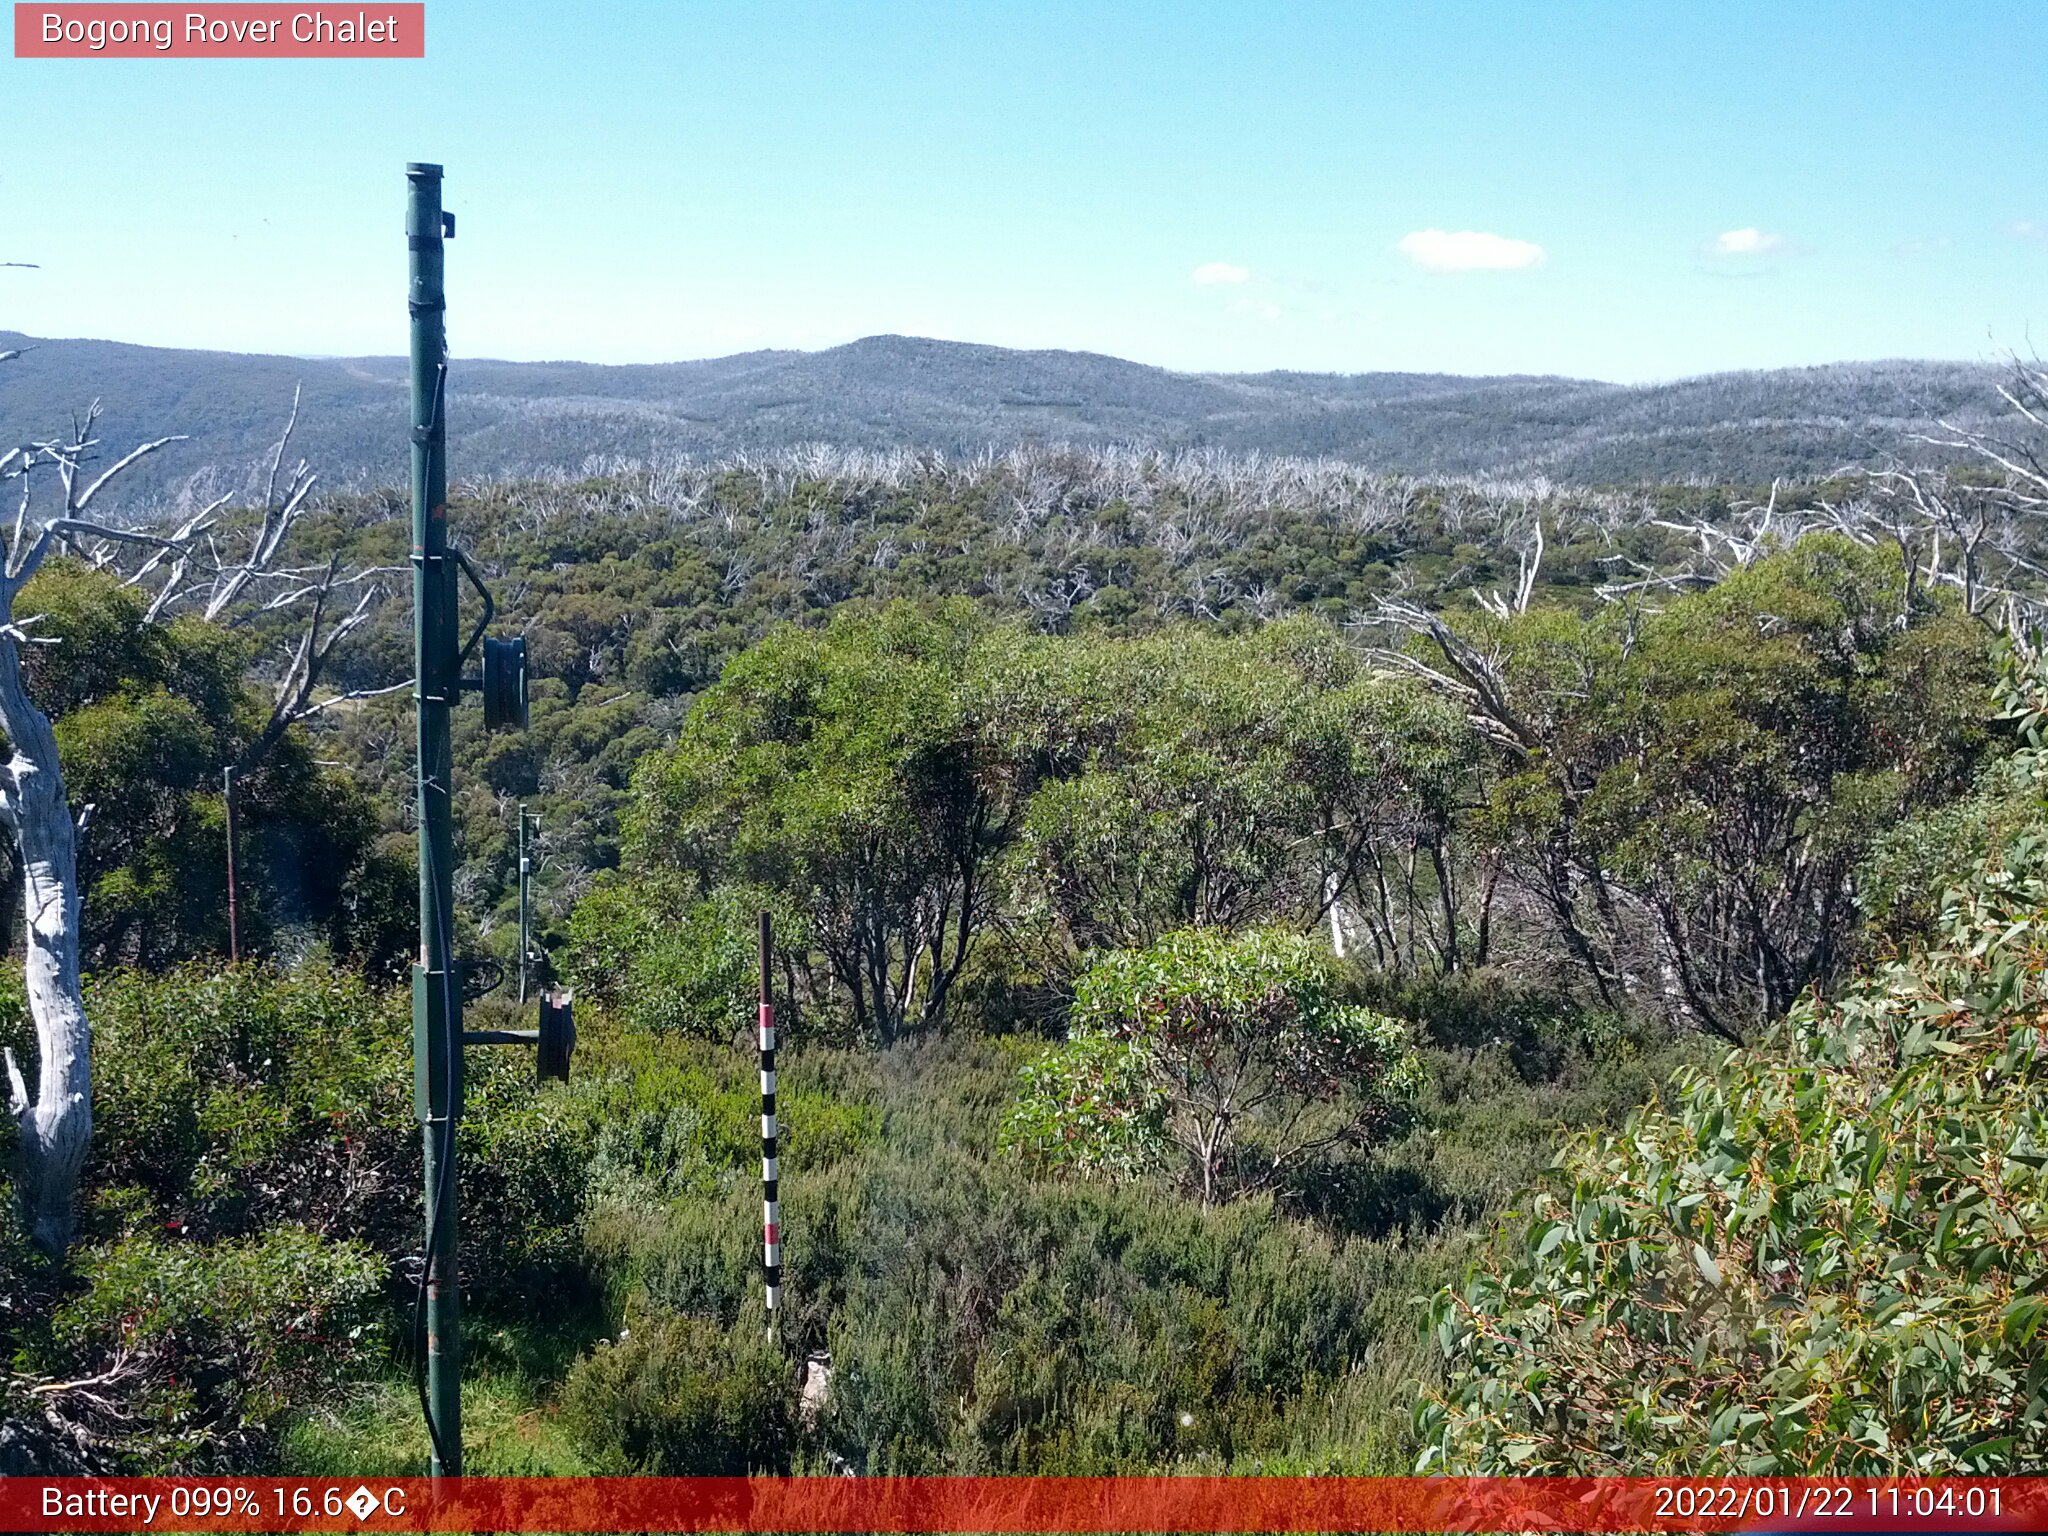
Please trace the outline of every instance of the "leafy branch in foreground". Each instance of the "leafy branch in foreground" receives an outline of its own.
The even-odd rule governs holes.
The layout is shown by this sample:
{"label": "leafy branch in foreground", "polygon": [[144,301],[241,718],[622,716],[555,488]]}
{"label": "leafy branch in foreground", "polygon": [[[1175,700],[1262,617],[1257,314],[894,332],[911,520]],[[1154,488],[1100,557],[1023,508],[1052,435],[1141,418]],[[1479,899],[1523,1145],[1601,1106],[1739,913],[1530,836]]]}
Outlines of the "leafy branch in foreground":
{"label": "leafy branch in foreground", "polygon": [[1423,1469],[1490,1474],[1685,1473],[1988,1474],[2022,1471],[2048,1457],[2048,1364],[2038,1340],[2048,1309],[2048,1121],[2041,1065],[2048,982],[2048,758],[2039,745],[2045,695],[2038,677],[2010,690],[2007,713],[2031,739],[2020,760],[2034,813],[2023,833],[2000,840],[1944,894],[1936,943],[1867,972],[1832,1001],[1806,1000],[1770,1038],[1675,1080],[1672,1104],[1641,1109],[1620,1133],[1575,1141],[1493,1263],[1436,1296],[1430,1320],[1450,1371],[1445,1390],[1419,1410]]}

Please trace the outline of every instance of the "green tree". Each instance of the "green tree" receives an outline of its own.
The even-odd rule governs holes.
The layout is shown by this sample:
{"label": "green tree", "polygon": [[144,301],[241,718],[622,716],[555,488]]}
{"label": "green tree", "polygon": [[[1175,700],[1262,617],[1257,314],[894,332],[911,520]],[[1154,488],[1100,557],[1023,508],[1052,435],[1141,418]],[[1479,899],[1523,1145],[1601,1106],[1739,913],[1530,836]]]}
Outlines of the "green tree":
{"label": "green tree", "polygon": [[1007,921],[1013,937],[1055,975],[1069,974],[1089,950],[1144,947],[1176,927],[1241,925],[1275,919],[1312,923],[1397,849],[1428,842],[1441,855],[1455,793],[1472,768],[1472,738],[1456,715],[1409,682],[1372,674],[1330,626],[1303,618],[1231,638],[1186,628],[1142,640],[1075,639],[1043,652],[1045,706],[1026,712],[1007,702],[994,718],[1027,722],[1038,739],[1015,742],[1015,755],[1034,749],[1045,759],[1007,868],[1014,893]]}
{"label": "green tree", "polygon": [[722,884],[772,891],[808,916],[808,945],[798,953],[814,997],[837,996],[857,1032],[884,1041],[939,1018],[992,898],[985,868],[1004,840],[1018,801],[1019,782],[1008,763],[986,751],[970,705],[969,678],[988,628],[969,605],[948,605],[928,614],[901,603],[878,612],[844,612],[823,630],[779,629],[733,663],[694,708],[675,749],[642,772],[629,835],[644,870],[693,882],[702,893]]}
{"label": "green tree", "polygon": [[1342,1000],[1326,953],[1299,934],[1263,927],[1233,935],[1214,929],[1179,930],[1144,950],[1103,952],[1079,980],[1068,1041],[1026,1070],[1025,1090],[1005,1129],[1012,1146],[1048,1164],[1121,1171],[1142,1165],[1148,1153],[1170,1154],[1177,1174],[1207,1202],[1278,1186],[1319,1153],[1381,1132],[1417,1083],[1420,1071],[1399,1021]]}
{"label": "green tree", "polygon": [[1991,637],[1945,594],[1918,583],[1893,552],[1813,534],[1655,612],[1608,607],[1587,617],[1556,609],[1428,623],[1424,652],[1445,690],[1460,697],[1500,752],[1500,771],[1471,830],[1498,850],[1514,882],[1534,896],[1607,1007],[1629,1000],[1674,1011],[1733,1042],[1844,967],[1858,920],[1855,873],[1883,833],[1908,816],[1960,794],[1984,745]]}
{"label": "green tree", "polygon": [[[251,649],[242,636],[195,616],[152,622],[144,596],[108,573],[71,560],[46,563],[17,599],[42,616],[23,665],[28,688],[52,722],[70,796],[84,818],[77,865],[83,894],[82,955],[89,968],[125,963],[160,968],[199,954],[227,951],[226,844],[222,768],[243,761],[268,723],[270,708],[243,681]],[[389,943],[350,887],[372,873],[377,817],[345,776],[322,768],[302,732],[286,732],[236,784],[238,933],[245,954],[266,954],[287,929],[324,940],[338,952],[376,964]]]}
{"label": "green tree", "polygon": [[2041,1022],[2048,998],[2048,760],[2039,745],[2048,696],[2035,681],[2018,707],[2034,740],[2022,759],[2034,799],[2031,822],[1943,880],[1936,942],[1864,972],[1831,1001],[1803,1000],[1770,1036],[1676,1079],[1669,1102],[1640,1109],[1620,1133],[1577,1138],[1490,1260],[1436,1299],[1431,1320],[1449,1380],[1421,1412],[1425,1469],[1469,1473],[2014,1474],[2048,1456],[2048,1364],[2038,1337],[2048,1307],[2048,1124],[2041,1097]]}
{"label": "green tree", "polygon": [[1738,1037],[1752,1019],[1777,1017],[1811,986],[1838,975],[1848,960],[1857,920],[1855,873],[1881,834],[1913,813],[1961,794],[1987,739],[1984,723],[1991,677],[1989,636],[1950,600],[1916,587],[1894,553],[1812,535],[1673,607],[1643,628],[1600,723],[1608,762],[1585,800],[1585,819],[1604,866],[1653,915],[1672,974],[1690,1011],[1716,1033]]}

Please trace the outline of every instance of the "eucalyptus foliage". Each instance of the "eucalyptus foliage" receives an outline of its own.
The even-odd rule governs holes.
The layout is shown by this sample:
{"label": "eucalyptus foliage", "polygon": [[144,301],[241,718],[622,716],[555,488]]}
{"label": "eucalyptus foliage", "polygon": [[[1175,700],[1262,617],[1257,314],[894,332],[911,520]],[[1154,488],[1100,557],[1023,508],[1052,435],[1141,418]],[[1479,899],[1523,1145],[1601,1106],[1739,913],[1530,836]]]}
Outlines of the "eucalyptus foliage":
{"label": "eucalyptus foliage", "polygon": [[1455,712],[1408,680],[1373,672],[1333,626],[1294,618],[1234,638],[1188,629],[1148,638],[1066,640],[1042,646],[1044,694],[1057,705],[1019,748],[1042,754],[1044,769],[1005,865],[1005,929],[1051,975],[1071,974],[1085,953],[1098,948],[1144,948],[1176,928],[1319,920],[1342,892],[1365,889],[1384,855],[1443,845],[1456,795],[1476,770],[1476,742]]}
{"label": "eucalyptus foliage", "polygon": [[[40,616],[24,665],[28,686],[51,718],[71,802],[89,810],[77,856],[82,892],[82,954],[88,970],[133,963],[156,971],[199,953],[227,953],[227,847],[222,768],[243,761],[267,721],[269,705],[246,674],[255,648],[246,636],[192,615],[152,622],[145,599],[111,574],[73,561],[52,561],[26,586],[20,601]],[[385,970],[406,939],[389,936],[391,896],[410,903],[411,872],[403,870],[400,891],[387,891],[374,807],[344,776],[322,765],[302,732],[288,733],[237,780],[237,939],[244,955],[271,953],[316,939],[372,970]],[[18,884],[19,872],[9,871],[0,886]]]}
{"label": "eucalyptus foliage", "polygon": [[[609,879],[598,884],[574,909],[569,927],[576,991],[594,1002],[618,1010],[636,1026],[654,1031],[691,1034],[712,1041],[729,1041],[752,1026],[757,989],[756,908],[742,892],[723,887],[698,902],[677,898],[666,904],[650,899],[656,893]],[[778,923],[787,943],[792,935],[787,921]]]}
{"label": "eucalyptus foliage", "polygon": [[1831,982],[1857,957],[1858,870],[1887,830],[1964,792],[1988,742],[1984,726],[1993,677],[1991,633],[1891,552],[1832,533],[1812,533],[1754,558],[1714,584],[1645,606],[1620,601],[1586,615],[1557,606],[1455,619],[1432,633],[1439,685],[1467,703],[1499,755],[1480,810],[1459,829],[1499,860],[1501,940],[1544,943],[1610,1007],[1653,1008],[1738,1044],[1814,986]]}
{"label": "eucalyptus foliage", "polygon": [[659,959],[686,929],[706,931],[696,948],[717,951],[700,899],[742,887],[801,920],[802,934],[781,923],[797,1003],[848,1017],[856,1034],[882,1041],[941,1020],[983,937],[999,934],[1001,952],[975,981],[1022,980],[1061,993],[1090,950],[1146,946],[1177,927],[1318,921],[1388,848],[1442,840],[1476,754],[1455,713],[1411,681],[1372,674],[1335,628],[1303,618],[1232,638],[1189,629],[1147,638],[1037,635],[955,604],[844,611],[821,631],[780,628],[736,660],[696,704],[673,751],[652,759],[637,777],[626,883],[597,895],[575,932],[585,974],[649,1007],[699,990],[689,964]]}
{"label": "eucalyptus foliage", "polygon": [[2048,1312],[2048,1095],[2040,1063],[2048,995],[2048,757],[2040,743],[2048,697],[2037,676],[2008,699],[2029,743],[2012,766],[2033,785],[2032,819],[1942,886],[1934,942],[1864,972],[1831,999],[1806,998],[1768,1039],[1674,1080],[1670,1103],[1641,1109],[1620,1133],[1576,1139],[1495,1260],[1434,1300],[1430,1323],[1451,1370],[1445,1390],[1421,1409],[1425,1469],[1480,1473],[2018,1473],[2048,1458],[2048,1361],[2039,1332]]}
{"label": "eucalyptus foliage", "polygon": [[907,1025],[939,1018],[988,898],[983,866],[1013,807],[1012,776],[978,749],[971,685],[986,627],[969,606],[949,605],[932,615],[900,603],[877,613],[848,613],[820,632],[781,628],[729,666],[721,681],[701,698],[674,753],[651,761],[636,780],[641,795],[629,831],[640,868],[685,888],[734,883],[773,891],[808,916],[808,944],[789,952],[809,970],[814,953],[820,963],[810,991],[832,990],[849,1005],[853,1028],[886,1043]]}
{"label": "eucalyptus foliage", "polygon": [[1304,936],[1271,928],[1231,934],[1214,928],[1173,932],[1144,950],[1104,952],[1078,981],[1068,1041],[1025,1069],[1025,1089],[1005,1126],[1006,1139],[1029,1158],[1047,1165],[1126,1174],[1163,1162],[1207,1202],[1280,1184],[1319,1153],[1383,1130],[1420,1073],[1400,1022],[1341,999],[1326,955]]}

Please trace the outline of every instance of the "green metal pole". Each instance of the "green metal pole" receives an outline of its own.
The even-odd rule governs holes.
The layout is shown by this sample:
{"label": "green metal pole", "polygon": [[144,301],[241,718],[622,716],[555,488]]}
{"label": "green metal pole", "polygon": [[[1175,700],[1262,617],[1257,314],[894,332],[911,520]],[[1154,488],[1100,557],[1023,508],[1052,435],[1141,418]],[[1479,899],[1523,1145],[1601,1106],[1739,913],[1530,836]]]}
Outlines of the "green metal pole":
{"label": "green metal pole", "polygon": [[460,993],[453,974],[452,760],[450,714],[459,692],[455,562],[448,555],[445,448],[446,366],[442,168],[415,163],[407,167],[411,337],[411,410],[421,954],[413,975],[416,1114],[422,1123],[428,1231],[424,1305],[426,1395],[435,1477],[461,1475],[461,1310],[456,1261],[458,1233],[454,1148],[461,1103]]}

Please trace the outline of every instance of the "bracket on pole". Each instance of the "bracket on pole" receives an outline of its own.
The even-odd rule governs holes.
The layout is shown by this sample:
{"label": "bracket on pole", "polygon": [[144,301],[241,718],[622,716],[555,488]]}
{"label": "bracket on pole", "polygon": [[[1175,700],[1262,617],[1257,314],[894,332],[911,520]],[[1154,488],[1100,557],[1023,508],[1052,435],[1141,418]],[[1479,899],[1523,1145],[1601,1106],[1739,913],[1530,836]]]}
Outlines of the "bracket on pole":
{"label": "bracket on pole", "polygon": [[549,990],[540,995],[538,1028],[531,1030],[483,1030],[465,1031],[462,1036],[463,1045],[522,1045],[536,1048],[536,1079],[567,1081],[576,1035],[572,1010],[572,994],[565,990]]}

